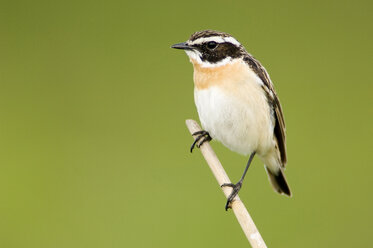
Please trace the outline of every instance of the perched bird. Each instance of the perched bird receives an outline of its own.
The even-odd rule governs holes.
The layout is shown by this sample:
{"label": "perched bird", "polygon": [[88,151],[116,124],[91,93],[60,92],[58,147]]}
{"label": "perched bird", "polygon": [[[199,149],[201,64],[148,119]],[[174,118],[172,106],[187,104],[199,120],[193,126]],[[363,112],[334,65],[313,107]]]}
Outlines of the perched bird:
{"label": "perched bird", "polygon": [[205,142],[215,138],[231,150],[244,155],[249,155],[249,159],[241,179],[235,184],[223,184],[222,187],[233,187],[232,192],[228,198],[225,209],[230,208],[232,201],[241,188],[246,173],[256,153],[263,162],[270,181],[275,191],[279,193],[292,196],[283,172],[287,161],[285,138],[285,124],[281,106],[269,76],[264,67],[250,54],[245,49],[236,39],[227,33],[211,30],[205,30],[194,33],[186,42],[175,44],[172,48],[184,50],[189,57],[194,69],[194,98],[200,120],[204,131],[193,133],[197,137],[191,148],[191,152],[196,144],[198,148]]}

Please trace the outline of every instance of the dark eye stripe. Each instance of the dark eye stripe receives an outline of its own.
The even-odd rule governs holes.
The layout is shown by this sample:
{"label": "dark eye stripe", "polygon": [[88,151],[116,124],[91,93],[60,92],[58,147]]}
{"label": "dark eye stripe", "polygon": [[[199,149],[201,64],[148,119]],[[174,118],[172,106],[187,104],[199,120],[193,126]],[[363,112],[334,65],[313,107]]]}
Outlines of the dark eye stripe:
{"label": "dark eye stripe", "polygon": [[218,43],[214,41],[211,41],[207,43],[207,48],[211,49],[215,49],[217,47]]}
{"label": "dark eye stripe", "polygon": [[195,48],[201,53],[201,59],[202,61],[206,61],[210,63],[216,63],[228,57],[232,58],[232,59],[240,57],[245,53],[244,49],[241,48],[243,47],[238,47],[230,42],[218,43],[214,41],[209,41]]}

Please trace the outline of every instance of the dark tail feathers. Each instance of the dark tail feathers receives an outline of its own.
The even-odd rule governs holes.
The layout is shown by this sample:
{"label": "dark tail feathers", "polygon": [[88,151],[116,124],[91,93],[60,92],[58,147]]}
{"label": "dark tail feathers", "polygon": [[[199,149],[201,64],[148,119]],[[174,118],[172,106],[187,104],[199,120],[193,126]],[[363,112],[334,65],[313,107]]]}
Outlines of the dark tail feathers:
{"label": "dark tail feathers", "polygon": [[282,170],[281,168],[277,173],[275,173],[271,171],[265,166],[269,179],[275,191],[279,192],[277,193],[288,195],[289,197],[291,196],[291,192],[289,187],[286,181],[286,179]]}

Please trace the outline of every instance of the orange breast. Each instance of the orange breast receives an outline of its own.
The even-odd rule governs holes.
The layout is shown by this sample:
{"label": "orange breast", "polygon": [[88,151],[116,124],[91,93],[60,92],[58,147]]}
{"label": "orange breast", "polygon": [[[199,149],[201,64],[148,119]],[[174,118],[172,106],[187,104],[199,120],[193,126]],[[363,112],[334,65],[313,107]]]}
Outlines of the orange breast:
{"label": "orange breast", "polygon": [[208,88],[212,86],[228,86],[225,84],[231,84],[235,82],[239,82],[245,74],[247,69],[243,63],[239,61],[235,61],[218,67],[209,68],[203,67],[197,62],[192,59],[191,60],[194,67],[194,79],[195,87],[200,90]]}

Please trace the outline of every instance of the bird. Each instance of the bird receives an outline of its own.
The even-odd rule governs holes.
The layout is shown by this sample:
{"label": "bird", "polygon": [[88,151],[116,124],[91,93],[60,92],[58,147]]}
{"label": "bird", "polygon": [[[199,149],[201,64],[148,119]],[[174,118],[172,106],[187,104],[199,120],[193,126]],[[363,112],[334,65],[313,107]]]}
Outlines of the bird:
{"label": "bird", "polygon": [[194,32],[186,42],[174,44],[171,48],[185,50],[194,69],[194,99],[198,114],[203,130],[192,134],[195,138],[190,150],[192,152],[195,146],[199,147],[204,143],[213,140],[217,140],[232,151],[249,157],[248,161],[242,176],[236,184],[226,183],[220,187],[231,187],[232,191],[227,200],[225,210],[230,209],[235,197],[240,190],[246,174],[255,155],[259,157],[264,164],[270,183],[275,191],[290,197],[291,192],[284,174],[285,166],[287,162],[285,125],[283,112],[280,102],[268,73],[258,60],[248,53],[242,44],[228,33],[212,30],[205,30]]}

